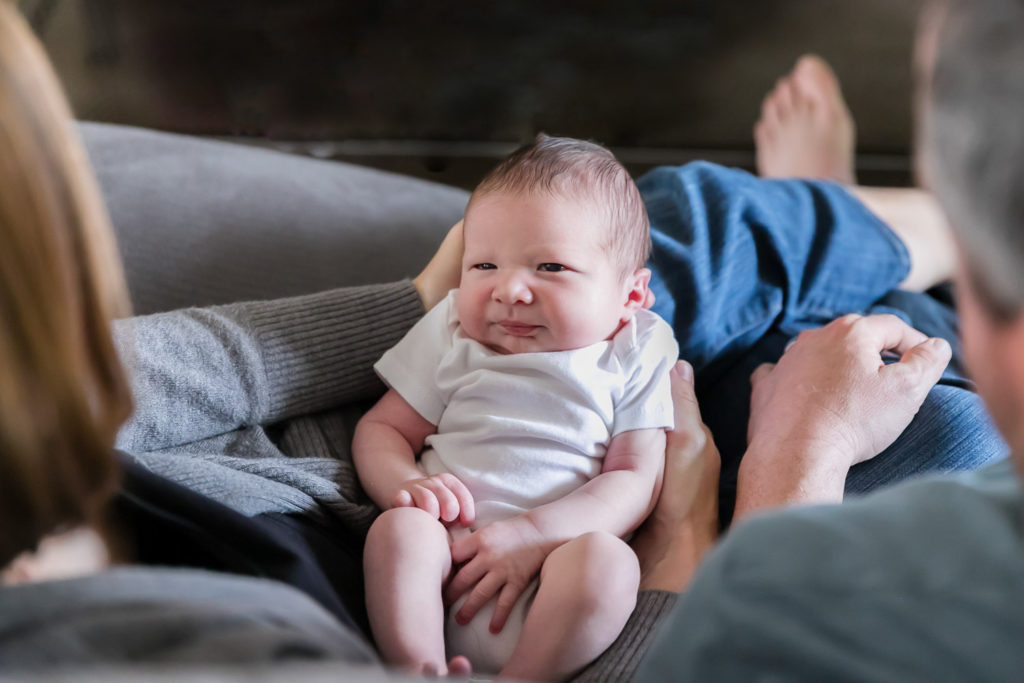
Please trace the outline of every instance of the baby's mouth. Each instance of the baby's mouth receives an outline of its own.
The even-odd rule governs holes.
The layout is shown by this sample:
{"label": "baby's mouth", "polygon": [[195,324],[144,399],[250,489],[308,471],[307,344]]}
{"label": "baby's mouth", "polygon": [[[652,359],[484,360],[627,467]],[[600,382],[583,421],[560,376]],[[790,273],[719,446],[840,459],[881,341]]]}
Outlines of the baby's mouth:
{"label": "baby's mouth", "polygon": [[542,326],[528,324],[510,320],[505,320],[498,323],[501,328],[508,334],[512,336],[530,336]]}

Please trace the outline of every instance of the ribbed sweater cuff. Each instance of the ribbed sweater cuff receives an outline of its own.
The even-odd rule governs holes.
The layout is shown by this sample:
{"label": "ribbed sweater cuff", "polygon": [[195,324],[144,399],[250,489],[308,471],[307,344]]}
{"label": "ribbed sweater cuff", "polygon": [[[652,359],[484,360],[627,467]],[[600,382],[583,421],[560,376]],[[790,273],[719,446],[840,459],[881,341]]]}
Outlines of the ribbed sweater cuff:
{"label": "ribbed sweater cuff", "polygon": [[679,595],[669,591],[643,591],[638,594],[637,603],[630,617],[616,641],[592,664],[578,675],[573,681],[588,683],[617,683],[633,680],[640,663],[653,641],[658,627],[676,603]]}
{"label": "ribbed sweater cuff", "polygon": [[252,305],[250,310],[244,312],[248,325],[259,342],[268,388],[268,421],[275,421],[373,397],[381,392],[383,386],[372,370],[372,365],[385,351],[396,343],[424,313],[423,304],[410,280],[395,283],[346,288]]}

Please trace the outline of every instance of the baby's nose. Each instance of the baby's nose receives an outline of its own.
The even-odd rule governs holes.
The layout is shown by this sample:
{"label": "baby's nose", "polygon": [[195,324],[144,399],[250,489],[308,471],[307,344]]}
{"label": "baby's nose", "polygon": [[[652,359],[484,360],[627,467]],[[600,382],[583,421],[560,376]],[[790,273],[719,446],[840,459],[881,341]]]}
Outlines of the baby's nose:
{"label": "baby's nose", "polygon": [[495,287],[493,295],[495,300],[501,303],[508,304],[514,304],[518,303],[527,304],[532,303],[533,299],[532,291],[528,283],[524,277],[518,274],[509,274]]}

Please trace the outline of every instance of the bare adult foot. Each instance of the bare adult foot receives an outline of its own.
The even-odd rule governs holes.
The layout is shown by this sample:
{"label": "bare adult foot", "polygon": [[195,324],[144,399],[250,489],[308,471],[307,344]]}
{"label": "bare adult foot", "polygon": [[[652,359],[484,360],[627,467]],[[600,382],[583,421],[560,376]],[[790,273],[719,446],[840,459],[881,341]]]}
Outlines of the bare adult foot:
{"label": "bare adult foot", "polygon": [[767,178],[821,178],[852,185],[856,183],[853,161],[855,138],[854,123],[842,95],[838,79],[828,64],[816,55],[805,55],[798,60],[792,72],[781,79],[763,101],[761,116],[754,129],[757,169],[760,176]]}
{"label": "bare adult foot", "polygon": [[675,428],[668,433],[664,478],[660,496],[653,512],[634,536],[632,545],[641,565],[641,590],[663,590],[679,592],[685,589],[705,552],[713,546],[717,535],[717,498],[720,458],[709,431],[701,420],[693,386],[692,368],[681,360],[671,373]]}

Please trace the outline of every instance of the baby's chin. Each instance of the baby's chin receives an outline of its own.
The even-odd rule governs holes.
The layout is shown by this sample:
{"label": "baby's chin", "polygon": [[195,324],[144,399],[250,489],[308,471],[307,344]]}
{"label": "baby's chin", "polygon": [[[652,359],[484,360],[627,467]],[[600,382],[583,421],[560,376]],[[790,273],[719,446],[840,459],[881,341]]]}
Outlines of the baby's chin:
{"label": "baby's chin", "polygon": [[556,340],[533,337],[525,337],[510,335],[499,335],[498,337],[484,340],[476,339],[480,344],[502,355],[537,353],[548,353],[569,351],[589,346],[603,340],[599,339],[581,342],[564,342],[560,343]]}
{"label": "baby's chin", "polygon": [[553,335],[548,327],[541,326],[527,334],[515,334],[507,331],[498,323],[485,323],[482,330],[473,325],[468,326],[460,322],[461,330],[466,336],[493,351],[503,355],[534,353],[548,353],[568,351],[584,348],[603,341],[607,341],[614,337],[624,323],[619,323],[611,333],[605,336],[596,335],[592,338],[583,338],[577,337],[570,339]]}

